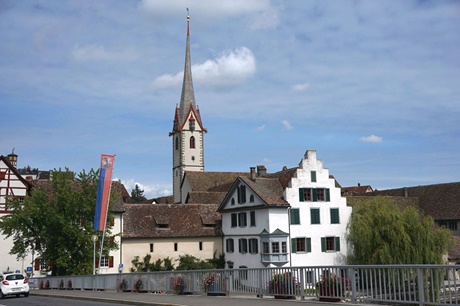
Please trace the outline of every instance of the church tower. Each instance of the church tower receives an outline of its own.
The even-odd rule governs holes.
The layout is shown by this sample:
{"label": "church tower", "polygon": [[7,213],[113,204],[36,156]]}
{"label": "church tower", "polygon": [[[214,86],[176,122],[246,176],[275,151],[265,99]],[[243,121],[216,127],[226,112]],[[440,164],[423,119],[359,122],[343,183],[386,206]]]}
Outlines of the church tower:
{"label": "church tower", "polygon": [[199,110],[195,102],[194,92],[192,78],[190,54],[190,18],[188,13],[187,18],[187,27],[186,48],[184,74],[180,104],[178,108],[176,104],[176,106],[173,129],[168,135],[172,137],[173,157],[173,189],[174,203],[180,203],[182,199],[181,188],[180,188],[185,171],[204,171],[204,135],[207,131],[203,126],[201,119]]}

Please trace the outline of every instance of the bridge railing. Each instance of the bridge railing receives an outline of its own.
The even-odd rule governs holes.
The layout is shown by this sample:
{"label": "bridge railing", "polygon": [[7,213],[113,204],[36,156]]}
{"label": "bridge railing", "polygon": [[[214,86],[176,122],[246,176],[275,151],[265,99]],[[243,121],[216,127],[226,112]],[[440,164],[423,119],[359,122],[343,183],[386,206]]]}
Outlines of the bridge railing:
{"label": "bridge railing", "polygon": [[289,267],[284,268],[234,269],[179,271],[87,275],[75,276],[56,276],[30,279],[31,286],[41,289],[106,290],[185,294],[205,293],[212,295],[248,294],[258,296],[273,296],[277,298],[318,298],[325,301],[366,302],[429,305],[437,305],[460,304],[460,265],[454,265],[347,265],[343,266]]}

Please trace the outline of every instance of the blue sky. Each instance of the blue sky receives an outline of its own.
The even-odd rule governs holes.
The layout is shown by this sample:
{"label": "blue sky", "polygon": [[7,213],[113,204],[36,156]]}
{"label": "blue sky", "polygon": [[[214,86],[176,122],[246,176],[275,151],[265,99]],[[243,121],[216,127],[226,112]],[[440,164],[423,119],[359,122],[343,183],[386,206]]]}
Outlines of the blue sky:
{"label": "blue sky", "polygon": [[205,171],[249,171],[249,167],[264,164],[270,173],[298,165],[306,149],[317,150],[317,156],[343,186],[370,185],[375,189],[382,189],[459,181],[460,165],[460,1],[350,1],[268,0],[198,1],[176,0],[161,1],[25,0],[0,0],[0,154],[8,155],[14,147],[19,156],[18,167],[30,166],[44,170],[66,167],[78,172],[99,167],[100,154],[116,154],[114,177],[123,181],[129,192],[138,182],[148,197],[172,194],[172,144],[168,134],[172,129],[175,108],[180,99],[185,50],[187,6],[191,17],[191,53],[195,96],[207,133],[205,137]]}

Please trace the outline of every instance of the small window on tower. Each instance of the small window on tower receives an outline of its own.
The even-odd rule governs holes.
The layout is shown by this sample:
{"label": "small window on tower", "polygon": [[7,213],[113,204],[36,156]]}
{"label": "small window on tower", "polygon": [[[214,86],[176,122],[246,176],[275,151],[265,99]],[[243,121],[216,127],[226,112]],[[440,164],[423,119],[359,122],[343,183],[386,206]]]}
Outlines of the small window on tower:
{"label": "small window on tower", "polygon": [[193,136],[191,137],[190,138],[190,147],[191,149],[195,149],[195,137]]}
{"label": "small window on tower", "polygon": [[195,161],[195,156],[191,156],[192,161]]}
{"label": "small window on tower", "polygon": [[178,150],[179,146],[179,140],[178,135],[175,139],[175,150]]}

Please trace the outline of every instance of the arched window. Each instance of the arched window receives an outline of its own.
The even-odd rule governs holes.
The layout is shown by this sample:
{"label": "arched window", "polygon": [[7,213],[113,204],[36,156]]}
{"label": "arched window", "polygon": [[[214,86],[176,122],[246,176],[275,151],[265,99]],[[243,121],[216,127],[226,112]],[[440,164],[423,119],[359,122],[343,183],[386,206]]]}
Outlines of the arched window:
{"label": "arched window", "polygon": [[191,149],[195,149],[195,138],[196,137],[192,136],[190,138],[190,147]]}
{"label": "arched window", "polygon": [[175,141],[175,150],[178,150],[179,144],[179,138],[180,137],[176,136]]}

